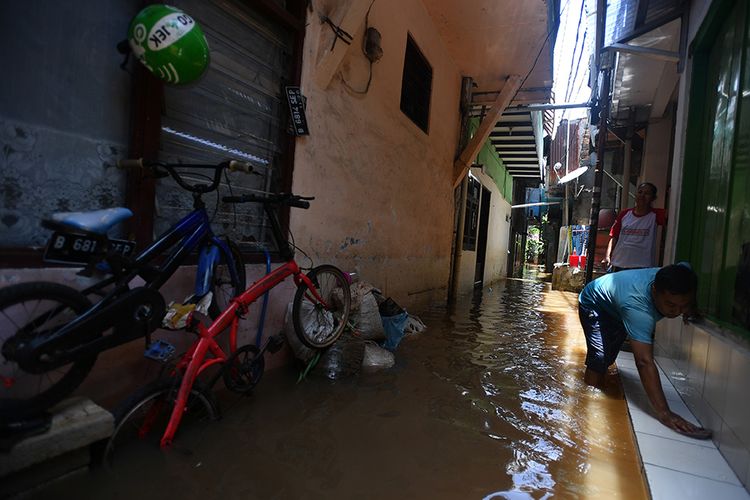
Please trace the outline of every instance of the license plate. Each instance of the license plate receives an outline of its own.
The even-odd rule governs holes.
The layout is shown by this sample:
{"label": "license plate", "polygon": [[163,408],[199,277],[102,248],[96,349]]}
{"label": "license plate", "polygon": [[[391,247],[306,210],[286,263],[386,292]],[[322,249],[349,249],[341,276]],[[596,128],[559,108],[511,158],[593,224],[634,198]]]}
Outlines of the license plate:
{"label": "license plate", "polygon": [[44,260],[48,262],[54,262],[88,264],[96,256],[104,256],[107,252],[107,243],[112,252],[125,256],[129,256],[135,248],[135,242],[126,240],[100,238],[93,236],[59,232],[55,232],[48,242],[44,256]]}

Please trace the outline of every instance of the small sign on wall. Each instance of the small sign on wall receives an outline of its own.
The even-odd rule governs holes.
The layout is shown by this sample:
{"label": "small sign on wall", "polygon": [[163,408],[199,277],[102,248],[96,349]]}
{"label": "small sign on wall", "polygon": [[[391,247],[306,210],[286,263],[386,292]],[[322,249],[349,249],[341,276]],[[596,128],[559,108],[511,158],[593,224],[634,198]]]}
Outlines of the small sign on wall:
{"label": "small sign on wall", "polygon": [[304,98],[301,93],[300,88],[296,86],[288,86],[285,88],[292,122],[292,127],[296,136],[309,135],[309,131],[304,110]]}

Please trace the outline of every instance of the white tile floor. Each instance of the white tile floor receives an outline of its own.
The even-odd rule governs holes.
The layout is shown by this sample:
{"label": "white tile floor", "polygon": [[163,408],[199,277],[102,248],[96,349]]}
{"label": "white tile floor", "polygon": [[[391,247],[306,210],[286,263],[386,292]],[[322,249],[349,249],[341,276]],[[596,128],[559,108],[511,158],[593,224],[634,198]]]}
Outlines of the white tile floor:
{"label": "white tile floor", "polygon": [[[624,388],[629,411],[642,461],[653,500],[666,500],[679,499],[683,500],[713,498],[725,500],[750,500],[750,494],[746,491],[717,448],[711,440],[695,440],[677,433],[659,423],[652,415],[650,404],[643,388],[631,352],[620,352],[616,362]],[[672,410],[693,423],[699,424],[664,373],[659,369],[665,395]]]}

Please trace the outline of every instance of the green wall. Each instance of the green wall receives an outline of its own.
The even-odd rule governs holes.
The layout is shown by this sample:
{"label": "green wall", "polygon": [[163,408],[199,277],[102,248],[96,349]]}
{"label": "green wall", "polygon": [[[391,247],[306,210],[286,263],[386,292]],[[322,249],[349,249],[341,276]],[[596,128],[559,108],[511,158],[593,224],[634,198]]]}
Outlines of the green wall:
{"label": "green wall", "polygon": [[[485,171],[494,181],[501,193],[504,199],[510,203],[512,202],[512,189],[513,187],[512,176],[508,174],[507,170],[488,138],[477,156],[477,163],[484,165]],[[479,125],[479,118],[473,118],[470,123],[470,130],[472,134],[475,133]]]}

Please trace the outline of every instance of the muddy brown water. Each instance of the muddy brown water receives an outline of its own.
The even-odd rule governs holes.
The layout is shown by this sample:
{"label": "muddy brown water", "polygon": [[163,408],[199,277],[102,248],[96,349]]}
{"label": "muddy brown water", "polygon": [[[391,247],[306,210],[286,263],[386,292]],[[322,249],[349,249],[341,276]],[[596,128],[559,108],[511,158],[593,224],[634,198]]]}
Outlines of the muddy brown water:
{"label": "muddy brown water", "polygon": [[605,393],[585,387],[581,378],[585,346],[576,314],[574,294],[547,291],[547,285],[531,281],[511,280],[464,298],[448,308],[425,310],[419,315],[429,328],[425,333],[405,339],[399,347],[395,368],[336,381],[311,377],[297,385],[297,373],[288,367],[267,373],[250,398],[220,392],[223,420],[182,428],[172,449],[164,451],[149,448],[117,459],[114,466],[76,473],[32,494],[33,498],[401,499],[648,498],[634,444],[625,402],[615,377]]}

